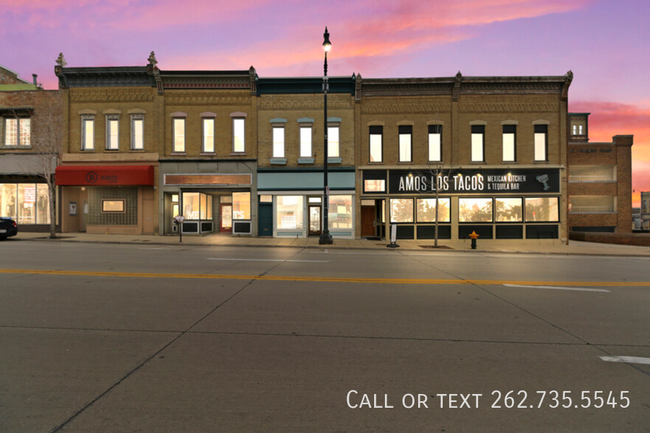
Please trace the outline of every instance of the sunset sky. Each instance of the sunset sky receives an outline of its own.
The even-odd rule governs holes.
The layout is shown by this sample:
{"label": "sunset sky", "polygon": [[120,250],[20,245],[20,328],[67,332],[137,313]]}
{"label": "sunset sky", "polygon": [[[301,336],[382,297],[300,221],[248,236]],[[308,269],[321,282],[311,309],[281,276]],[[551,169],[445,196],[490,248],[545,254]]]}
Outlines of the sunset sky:
{"label": "sunset sky", "polygon": [[0,64],[30,81],[34,72],[46,89],[58,86],[53,71],[56,59],[62,51],[70,67],[146,65],[150,51],[155,51],[160,69],[248,69],[252,64],[260,76],[322,76],[322,32],[328,25],[333,46],[329,56],[329,75],[362,74],[363,78],[452,76],[456,74],[489,76],[562,75],[571,69],[575,77],[569,93],[569,111],[591,113],[589,126],[590,142],[609,141],[617,134],[634,134],[633,171],[634,206],[639,206],[639,191],[650,191],[650,25],[650,3],[646,0],[358,0],[354,1],[180,0],[0,0]]}

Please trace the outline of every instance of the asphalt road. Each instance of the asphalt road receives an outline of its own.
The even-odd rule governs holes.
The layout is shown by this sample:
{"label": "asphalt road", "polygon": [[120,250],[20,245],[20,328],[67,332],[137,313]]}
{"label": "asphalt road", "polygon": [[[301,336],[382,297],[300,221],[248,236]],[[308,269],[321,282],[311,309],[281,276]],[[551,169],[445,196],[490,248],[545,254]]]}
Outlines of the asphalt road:
{"label": "asphalt road", "polygon": [[45,242],[0,242],[0,432],[498,432],[649,432],[650,423],[650,258],[435,252],[363,251],[274,248],[237,248],[53,243]]}

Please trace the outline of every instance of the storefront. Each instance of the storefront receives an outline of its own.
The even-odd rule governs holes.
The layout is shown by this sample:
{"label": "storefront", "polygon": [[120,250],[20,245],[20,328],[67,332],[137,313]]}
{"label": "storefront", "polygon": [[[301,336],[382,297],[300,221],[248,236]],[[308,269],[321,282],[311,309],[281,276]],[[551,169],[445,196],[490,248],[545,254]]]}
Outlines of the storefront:
{"label": "storefront", "polygon": [[397,225],[397,239],[434,239],[437,225],[438,239],[467,239],[472,232],[476,232],[482,240],[491,239],[509,240],[524,239],[558,239],[561,232],[560,209],[560,169],[490,169],[461,169],[431,170],[364,170],[362,174],[363,194],[361,198],[362,212],[362,236],[377,236],[384,237],[390,224]]}
{"label": "storefront", "polygon": [[[323,170],[293,169],[280,170],[276,169],[260,169],[258,175],[258,189],[259,204],[258,235],[263,236],[303,238],[321,235],[324,208],[323,195]],[[333,238],[355,239],[355,209],[354,168],[337,168],[328,172],[328,183],[330,188],[328,220],[328,228]]]}
{"label": "storefront", "polygon": [[49,194],[49,188],[43,177],[30,174],[40,171],[38,167],[40,162],[36,156],[28,155],[4,154],[0,160],[0,217],[6,217],[11,218],[17,222],[20,231],[31,232],[42,232],[50,230]]}
{"label": "storefront", "polygon": [[62,232],[81,232],[111,234],[153,234],[155,221],[154,212],[154,166],[120,165],[122,166],[99,165],[97,166],[61,166],[56,168],[56,184],[62,187],[61,194]]}
{"label": "storefront", "polygon": [[[184,234],[195,234],[226,233],[234,235],[253,235],[254,225],[254,210],[252,206],[252,188],[254,180],[254,163],[234,162],[203,162],[197,163],[187,162],[161,163],[161,205],[162,211],[161,232],[165,234],[178,234],[179,229]],[[184,220],[180,226],[174,222],[176,216],[183,216]]]}

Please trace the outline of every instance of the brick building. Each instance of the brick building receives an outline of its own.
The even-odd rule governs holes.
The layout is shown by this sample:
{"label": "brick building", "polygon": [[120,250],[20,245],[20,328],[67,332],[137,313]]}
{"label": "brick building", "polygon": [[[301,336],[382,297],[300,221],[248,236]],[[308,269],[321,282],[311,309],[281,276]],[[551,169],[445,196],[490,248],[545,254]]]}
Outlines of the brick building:
{"label": "brick building", "polygon": [[[258,179],[259,211],[258,234],[262,236],[287,237],[307,237],[321,234],[322,217],[325,207],[323,202],[324,190],[324,99],[322,91],[322,78],[259,78],[257,87],[258,103]],[[355,238],[355,210],[359,204],[355,194],[355,105],[354,99],[355,76],[349,77],[329,77],[328,106],[328,184],[330,188],[328,222],[330,233],[334,238]]]}
{"label": "brick building", "polygon": [[44,126],[51,111],[58,103],[58,91],[44,91],[37,83],[35,74],[31,83],[22,79],[13,71],[0,66],[0,217],[10,217],[18,222],[21,231],[49,231],[52,218],[49,211],[50,190],[45,180],[52,177],[56,163],[56,143],[49,142]]}
{"label": "brick building", "polygon": [[388,237],[389,226],[396,225],[398,238],[450,240],[466,239],[471,232],[479,233],[481,240],[565,243],[570,230],[631,231],[631,136],[615,136],[612,143],[588,143],[588,113],[567,113],[568,91],[574,75],[529,77],[456,77],[396,79],[362,79],[360,75],[330,78],[327,123],[323,117],[322,78],[259,78],[254,69],[230,71],[175,71],[159,69],[153,52],[146,67],[67,68],[61,58],[56,69],[64,99],[66,136],[62,164],[57,171],[58,184],[62,186],[62,231],[177,234],[176,215],[186,217],[179,229],[188,234],[227,233],[233,235],[303,237],[319,235],[323,213],[323,142],[325,126],[328,132],[329,228],[335,238]]}
{"label": "brick building", "polygon": [[542,239],[546,242],[561,242],[567,239],[566,197],[567,95],[573,75],[541,77],[465,77],[458,73],[456,77],[411,79],[357,79],[357,99],[359,104],[357,162],[357,193],[361,205],[357,213],[357,231],[362,236],[386,236],[389,224],[397,224],[397,239],[431,239],[435,237],[437,219],[438,239],[464,240],[474,231],[484,240],[505,240]]}
{"label": "brick building", "polygon": [[155,103],[156,90],[154,78],[147,67],[120,67],[68,68],[61,54],[55,67],[64,108],[63,126],[64,130],[62,164],[56,169],[56,180],[61,189],[61,232],[136,234],[158,233],[158,217],[156,180],[159,156],[158,142],[160,127],[156,115],[159,110]]}
{"label": "brick building", "polygon": [[590,113],[569,113],[568,171],[569,179],[569,224],[571,232],[607,232],[630,233],[632,229],[631,147],[633,143],[633,135],[617,135],[612,138],[612,142],[601,143],[589,142],[588,127],[588,118]]}

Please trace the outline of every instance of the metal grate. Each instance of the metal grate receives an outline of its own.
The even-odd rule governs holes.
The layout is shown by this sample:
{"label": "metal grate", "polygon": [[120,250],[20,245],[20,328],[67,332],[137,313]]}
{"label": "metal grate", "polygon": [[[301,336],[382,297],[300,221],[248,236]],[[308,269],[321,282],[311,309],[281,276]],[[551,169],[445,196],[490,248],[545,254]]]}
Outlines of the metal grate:
{"label": "metal grate", "polygon": [[[93,187],[89,189],[88,199],[89,203],[88,225],[94,225],[107,226],[105,225],[117,226],[138,225],[138,187]],[[118,199],[125,199],[125,212],[112,213],[102,212],[102,200],[115,200]]]}

